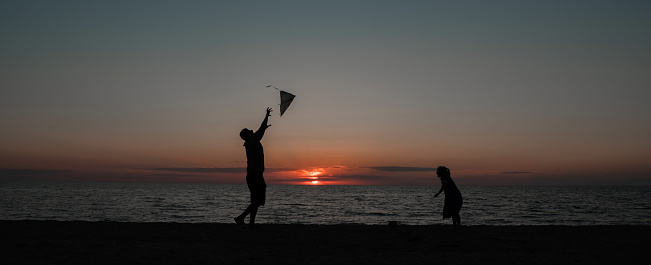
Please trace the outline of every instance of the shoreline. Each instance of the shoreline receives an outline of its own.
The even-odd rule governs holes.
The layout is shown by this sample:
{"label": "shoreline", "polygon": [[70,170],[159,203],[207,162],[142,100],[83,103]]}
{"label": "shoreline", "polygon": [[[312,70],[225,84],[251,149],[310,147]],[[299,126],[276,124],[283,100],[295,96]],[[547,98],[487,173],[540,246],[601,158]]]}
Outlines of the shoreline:
{"label": "shoreline", "polygon": [[393,228],[386,225],[348,225],[260,224],[260,229],[251,229],[233,224],[203,223],[137,223],[70,221],[0,221],[0,263],[5,264],[249,264],[281,263],[286,264],[339,264],[343,263],[378,264],[419,264],[439,262],[449,264],[565,264],[574,263],[604,264],[627,261],[643,264],[651,259],[647,239],[651,237],[651,226],[614,225],[590,226],[464,226],[455,232],[450,225],[399,225]]}

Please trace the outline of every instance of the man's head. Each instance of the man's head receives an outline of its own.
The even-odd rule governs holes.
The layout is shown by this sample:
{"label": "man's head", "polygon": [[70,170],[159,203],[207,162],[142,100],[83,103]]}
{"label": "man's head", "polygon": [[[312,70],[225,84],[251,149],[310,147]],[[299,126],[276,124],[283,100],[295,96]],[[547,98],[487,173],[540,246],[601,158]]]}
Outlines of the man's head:
{"label": "man's head", "polygon": [[252,130],[245,128],[241,130],[240,135],[241,138],[246,141],[246,140],[250,138],[254,133]]}

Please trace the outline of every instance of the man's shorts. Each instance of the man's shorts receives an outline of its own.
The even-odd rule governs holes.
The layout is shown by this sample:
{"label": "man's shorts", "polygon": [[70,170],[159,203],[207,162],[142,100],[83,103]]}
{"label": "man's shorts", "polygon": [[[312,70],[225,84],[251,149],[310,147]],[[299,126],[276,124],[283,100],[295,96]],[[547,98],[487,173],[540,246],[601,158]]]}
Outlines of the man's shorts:
{"label": "man's shorts", "polygon": [[248,185],[251,195],[251,204],[256,204],[261,206],[265,205],[266,195],[266,185]]}

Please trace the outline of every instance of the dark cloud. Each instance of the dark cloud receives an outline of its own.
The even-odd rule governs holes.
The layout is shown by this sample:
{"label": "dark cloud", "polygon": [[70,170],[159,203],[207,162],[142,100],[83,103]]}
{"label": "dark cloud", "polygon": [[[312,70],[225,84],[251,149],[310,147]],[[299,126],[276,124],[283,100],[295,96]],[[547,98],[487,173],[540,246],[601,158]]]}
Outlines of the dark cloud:
{"label": "dark cloud", "polygon": [[323,177],[319,177],[318,180],[325,183],[330,182],[347,182],[358,183],[384,185],[393,185],[414,184],[418,184],[429,183],[435,181],[435,179],[430,177],[416,177],[394,176],[381,175],[363,174],[345,174],[343,175],[338,175]]}
{"label": "dark cloud", "polygon": [[71,170],[62,170],[42,169],[0,169],[0,174],[54,174],[73,171]]}
{"label": "dark cloud", "polygon": [[7,181],[38,181],[49,180],[54,176],[63,174],[73,172],[72,170],[63,170],[41,169],[0,169],[0,180]]}
{"label": "dark cloud", "polygon": [[[145,168],[146,170],[165,171],[173,172],[188,173],[246,173],[247,169],[243,167],[236,167],[234,168]],[[276,168],[268,168],[264,171],[269,173],[274,172],[290,171],[294,171],[296,169]]]}
{"label": "dark cloud", "polygon": [[396,179],[395,177],[392,177],[380,175],[373,175],[358,174],[354,175],[343,175],[330,177],[334,180],[353,180],[372,181],[382,181]]}
{"label": "dark cloud", "polygon": [[265,171],[265,173],[280,172],[284,172],[295,171],[299,169],[291,168],[266,168]]}
{"label": "dark cloud", "polygon": [[246,168],[146,168],[146,170],[165,171],[175,172],[188,173],[246,173]]}
{"label": "dark cloud", "polygon": [[436,171],[436,168],[420,167],[411,167],[391,166],[378,166],[374,167],[363,167],[379,171],[390,172],[421,172]]}
{"label": "dark cloud", "polygon": [[293,183],[300,182],[307,182],[317,180],[325,184],[335,182],[348,182],[352,181],[356,183],[357,182],[366,182],[371,183],[382,184],[400,179],[396,177],[383,176],[379,175],[368,175],[359,174],[355,175],[341,175],[319,176],[315,179],[314,177],[272,177],[266,178],[273,181]]}

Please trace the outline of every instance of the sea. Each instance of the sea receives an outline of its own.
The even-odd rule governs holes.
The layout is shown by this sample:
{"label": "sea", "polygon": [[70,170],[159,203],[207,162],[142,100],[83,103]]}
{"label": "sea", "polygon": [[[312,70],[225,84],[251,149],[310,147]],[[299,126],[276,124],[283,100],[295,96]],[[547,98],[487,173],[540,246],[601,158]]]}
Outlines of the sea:
{"label": "sea", "polygon": [[[77,221],[210,223],[234,223],[233,219],[245,209],[249,202],[249,193],[246,185],[197,184],[94,183],[34,182],[26,183],[8,182],[0,184],[0,220],[44,220]],[[615,186],[460,186],[464,202],[460,213],[462,225],[569,225],[573,226],[590,225],[651,225],[651,187]],[[308,186],[270,185],[267,189],[266,205],[260,208],[256,222],[260,224],[319,224],[323,225],[348,224],[384,225],[391,221],[406,225],[425,225],[452,224],[450,219],[442,219],[441,213],[444,202],[444,195],[434,198],[439,186]]]}

